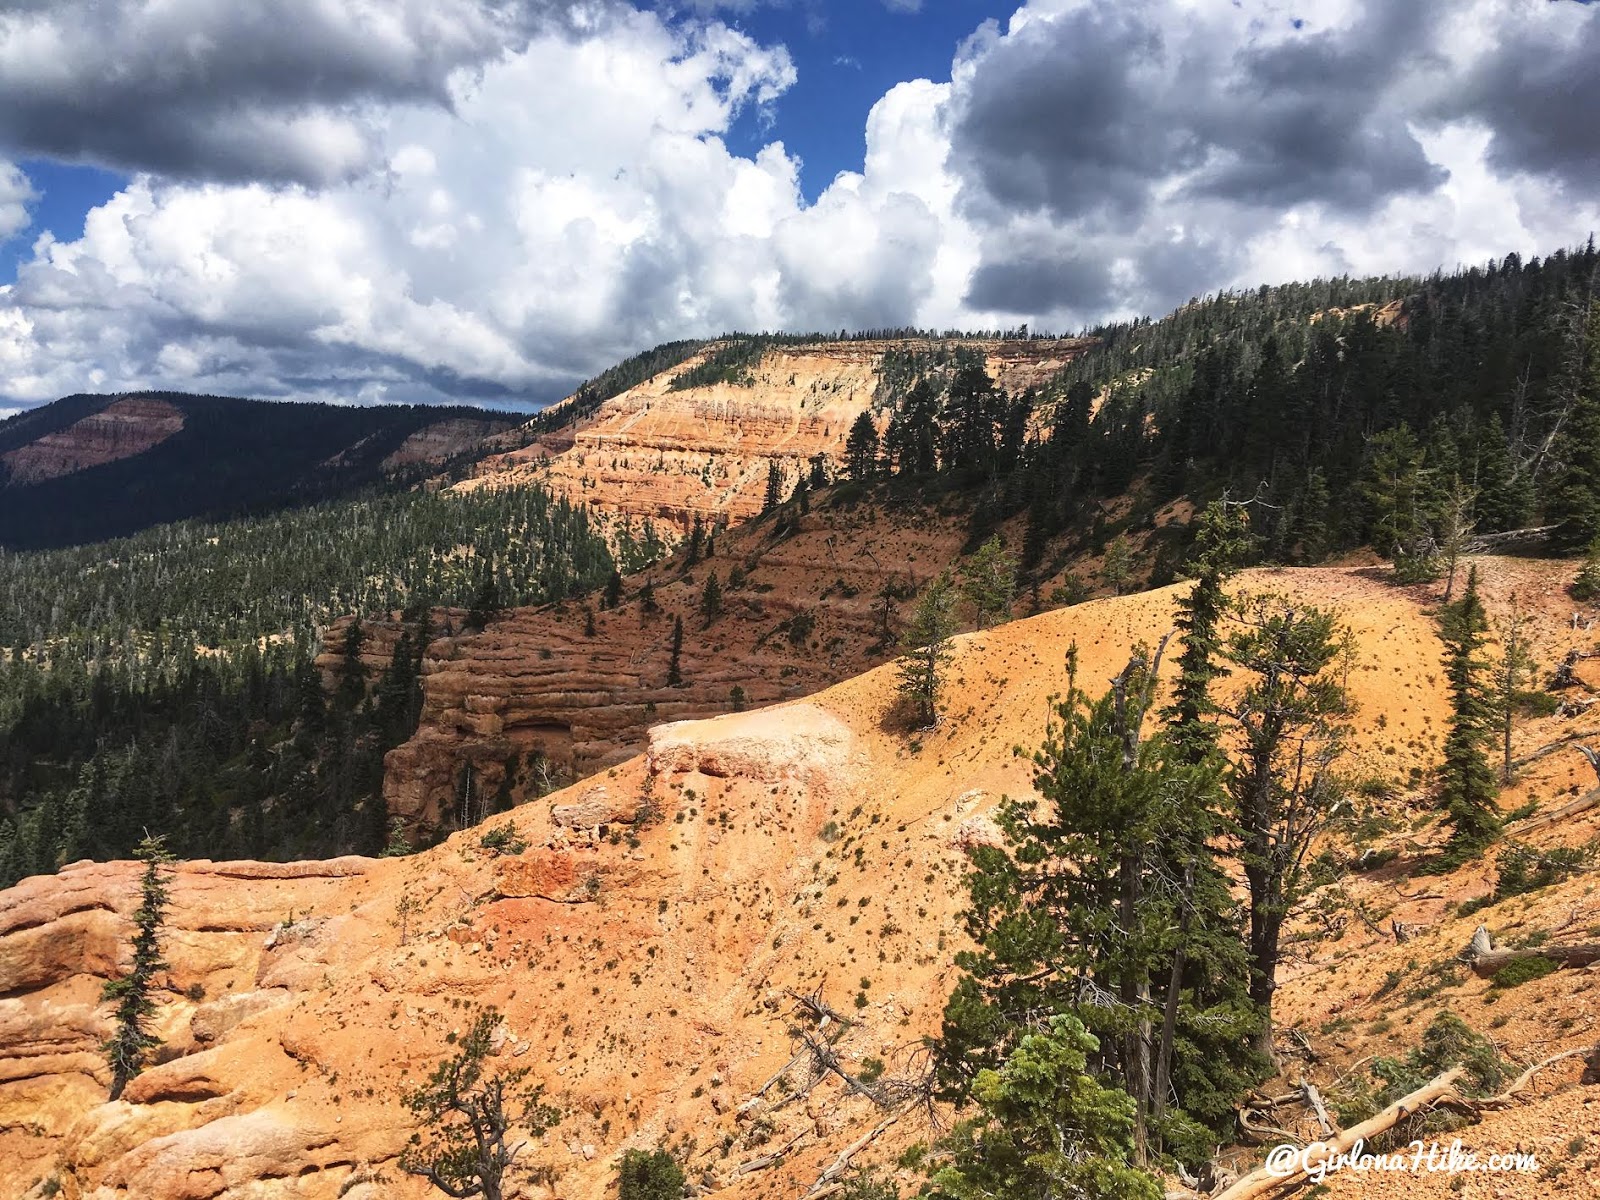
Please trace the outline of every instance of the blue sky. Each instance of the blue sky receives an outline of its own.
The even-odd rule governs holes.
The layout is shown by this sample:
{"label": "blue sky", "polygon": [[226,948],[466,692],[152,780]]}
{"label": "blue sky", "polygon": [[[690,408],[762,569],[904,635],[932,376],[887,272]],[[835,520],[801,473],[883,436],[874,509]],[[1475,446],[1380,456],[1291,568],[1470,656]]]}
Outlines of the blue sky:
{"label": "blue sky", "polygon": [[860,170],[865,147],[862,132],[868,111],[895,84],[914,79],[946,80],[957,46],[990,18],[1003,24],[1017,4],[977,0],[925,0],[918,12],[895,11],[878,0],[763,8],[729,19],[761,40],[785,44],[798,69],[798,82],[774,105],[775,124],[766,130],[758,112],[746,112],[735,127],[730,142],[741,153],[751,153],[776,136],[803,161],[802,186],[807,199],[813,200],[841,170]]}
{"label": "blue sky", "polygon": [[[77,392],[156,388],[367,403],[482,400],[538,406],[623,358],[661,342],[737,329],[1010,328],[1061,330],[1169,310],[1204,293],[1324,275],[1420,272],[1582,243],[1600,219],[1600,5],[1479,0],[1448,3],[1139,0],[322,0],[57,0],[9,7],[0,28],[0,411]],[[44,230],[56,238],[48,256],[33,250]]]}

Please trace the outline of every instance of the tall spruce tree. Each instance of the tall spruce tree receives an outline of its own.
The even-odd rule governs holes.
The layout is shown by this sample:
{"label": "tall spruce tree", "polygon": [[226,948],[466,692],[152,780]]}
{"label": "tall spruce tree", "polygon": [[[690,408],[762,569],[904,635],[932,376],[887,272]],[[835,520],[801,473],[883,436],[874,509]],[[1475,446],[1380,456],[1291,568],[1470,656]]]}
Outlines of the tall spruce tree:
{"label": "tall spruce tree", "polygon": [[984,1068],[971,1087],[982,1115],[959,1123],[946,1144],[946,1155],[936,1159],[928,1195],[945,1200],[993,1200],[999,1198],[1091,1197],[1095,1200],[1159,1200],[1162,1192],[1155,1177],[1133,1165],[1135,1121],[1134,1106],[1125,1092],[1089,1073],[1089,1059],[1101,1045],[1072,1015],[1056,1015],[1037,1032],[1024,1034],[999,1068]]}
{"label": "tall spruce tree", "polygon": [[667,681],[667,687],[682,687],[683,680],[681,670],[681,656],[683,641],[683,624],[681,615],[674,617]]}
{"label": "tall spruce tree", "polygon": [[[1216,900],[1216,893],[1183,886],[1161,846],[1175,824],[1194,831],[1198,814],[1218,803],[1217,763],[1187,764],[1164,730],[1144,735],[1159,661],[1138,649],[1104,695],[1093,700],[1078,687],[1075,648],[1069,654],[1067,695],[1055,703],[1044,743],[1034,757],[1037,800],[1010,802],[999,813],[1006,844],[974,849],[965,926],[979,949],[957,956],[963,975],[946,1007],[938,1057],[940,1078],[950,1099],[965,1099],[980,1071],[997,1069],[1035,1018],[1071,1013],[1100,1039],[1090,1070],[1125,1087],[1134,1100],[1133,1142],[1136,1163],[1154,1158],[1156,1147],[1198,1165],[1234,1119],[1232,1104],[1260,1075],[1248,1045],[1255,1026],[1253,1008],[1227,988],[1246,975],[1241,941],[1221,913],[1185,922],[1187,907]],[[1165,1029],[1166,1002],[1176,986],[1172,1030]],[[1180,947],[1188,957],[1176,975],[1172,968]],[[1170,1105],[1157,1080],[1177,1096]]]}
{"label": "tall spruce tree", "polygon": [[852,425],[845,444],[846,472],[852,480],[859,482],[868,480],[876,473],[879,444],[879,436],[871,412],[862,411]]}
{"label": "tall spruce tree", "polygon": [[898,693],[911,709],[912,718],[918,727],[928,727],[937,723],[946,663],[950,657],[949,639],[955,630],[955,608],[959,594],[949,574],[945,572],[930,583],[921,597],[901,638],[902,654],[899,667]]}
{"label": "tall spruce tree", "polygon": [[1009,617],[1015,597],[1017,565],[1014,557],[1007,551],[1003,539],[997,534],[988,539],[961,567],[963,597],[973,608],[980,628],[986,628]]}
{"label": "tall spruce tree", "polygon": [[1445,646],[1445,670],[1452,710],[1438,775],[1439,800],[1451,833],[1445,860],[1458,863],[1478,853],[1493,840],[1501,827],[1496,802],[1498,786],[1487,756],[1495,734],[1494,704],[1486,679],[1488,665],[1482,656],[1488,623],[1479,593],[1477,566],[1470,569],[1461,599],[1443,609],[1440,634]]}
{"label": "tall spruce tree", "polygon": [[762,510],[763,515],[773,512],[778,508],[781,502],[782,472],[777,459],[768,459],[768,466]]}
{"label": "tall spruce tree", "polygon": [[134,915],[135,934],[127,973],[104,984],[103,999],[116,1001],[114,1033],[101,1047],[112,1070],[110,1100],[119,1100],[128,1083],[142,1071],[150,1053],[162,1044],[151,1028],[156,1006],[153,994],[156,975],[169,967],[162,957],[160,941],[170,898],[169,889],[171,856],[166,850],[164,836],[146,836],[135,851],[135,856],[145,864],[140,883],[140,905]]}
{"label": "tall spruce tree", "polygon": [[1579,550],[1600,537],[1600,299],[1588,300],[1586,320],[1582,325],[1581,344],[1573,353],[1565,386],[1571,395],[1570,413],[1554,452],[1560,464],[1548,508],[1548,516],[1561,523],[1560,537],[1566,546]]}
{"label": "tall spruce tree", "polygon": [[722,613],[722,589],[716,572],[712,571],[708,575],[702,593],[700,607],[704,628],[709,628]]}

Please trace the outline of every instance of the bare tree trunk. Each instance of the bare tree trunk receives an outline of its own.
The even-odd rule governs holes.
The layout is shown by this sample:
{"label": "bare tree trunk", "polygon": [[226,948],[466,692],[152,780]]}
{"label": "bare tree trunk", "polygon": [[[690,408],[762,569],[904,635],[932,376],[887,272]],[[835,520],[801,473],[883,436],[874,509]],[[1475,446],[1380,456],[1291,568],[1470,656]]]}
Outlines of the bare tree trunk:
{"label": "bare tree trunk", "polygon": [[1170,1086],[1170,1071],[1175,1039],[1175,1028],[1182,977],[1186,958],[1186,947],[1192,919],[1192,898],[1194,882],[1194,866],[1190,861],[1185,868],[1182,900],[1184,907],[1180,923],[1179,944],[1174,953],[1169,980],[1157,1057],[1152,1112],[1152,1123],[1159,1123],[1164,1115]]}
{"label": "bare tree trunk", "polygon": [[1495,950],[1475,956],[1471,962],[1472,972],[1482,978],[1491,978],[1515,962],[1538,959],[1547,959],[1566,967],[1583,967],[1600,961],[1600,943],[1563,945],[1547,945],[1532,949],[1512,950]]}

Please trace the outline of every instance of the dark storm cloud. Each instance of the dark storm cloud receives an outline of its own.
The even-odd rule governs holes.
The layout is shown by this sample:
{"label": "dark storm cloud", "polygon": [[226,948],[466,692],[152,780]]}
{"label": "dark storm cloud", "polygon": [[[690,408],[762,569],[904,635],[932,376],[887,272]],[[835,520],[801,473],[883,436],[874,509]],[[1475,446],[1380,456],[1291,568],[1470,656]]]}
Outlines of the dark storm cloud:
{"label": "dark storm cloud", "polygon": [[1021,316],[1077,309],[1106,295],[1112,284],[1109,262],[1093,255],[1041,254],[1036,251],[984,262],[975,272],[965,299],[975,308]]}
{"label": "dark storm cloud", "polygon": [[1552,38],[1546,30],[1519,25],[1508,28],[1451,92],[1435,108],[1442,117],[1476,119],[1492,132],[1488,161],[1499,170],[1531,172],[1552,177],[1575,189],[1592,191],[1600,187],[1600,5],[1563,3],[1546,15],[1576,25],[1564,37]]}
{"label": "dark storm cloud", "polygon": [[1140,218],[1158,185],[1178,174],[1198,171],[1192,184],[1198,192],[1271,208],[1314,198],[1347,211],[1369,210],[1397,192],[1429,189],[1441,180],[1405,124],[1405,115],[1384,104],[1388,89],[1430,39],[1429,4],[1376,5],[1350,30],[1294,38],[1282,43],[1236,48],[1167,8],[1137,5],[1084,7],[1050,20],[1034,20],[979,55],[954,125],[953,154],[969,188],[969,203],[980,209],[987,203],[1005,210],[1044,210],[1060,220],[1094,214],[1125,223]]}
{"label": "dark storm cloud", "polygon": [[[985,234],[983,263],[974,274],[967,301],[1000,312],[1100,311],[1121,306],[1169,307],[1208,287],[1260,222],[1307,201],[1344,216],[1370,214],[1398,194],[1432,192],[1448,175],[1429,161],[1396,94],[1413,78],[1439,66],[1440,4],[1371,2],[1346,28],[1303,33],[1287,19],[1245,40],[1235,27],[1169,4],[1133,1],[1120,5],[1082,5],[977,38],[966,53],[969,71],[952,100],[951,163],[961,182],[961,207]],[[1040,220],[1074,240],[1071,255],[1042,257],[1028,243]]]}
{"label": "dark storm cloud", "polygon": [[491,60],[543,30],[590,28],[612,8],[612,0],[363,0],[339,6],[308,0],[176,0],[160,5],[95,0],[0,1],[0,150],[191,179],[328,184],[374,166],[375,142],[363,120],[374,108],[399,103],[448,104],[450,74]]}
{"label": "dark storm cloud", "polygon": [[1271,209],[1315,200],[1347,212],[1369,211],[1396,193],[1428,191],[1443,182],[1445,174],[1428,161],[1418,140],[1406,126],[1406,113],[1390,103],[1390,90],[1404,75],[1432,58],[1430,3],[1375,4],[1351,30],[1323,33],[1268,46],[1245,48],[1233,60],[1234,73],[1208,98],[1203,118],[1195,123],[1194,137],[1218,151],[1219,164],[1204,171],[1195,186],[1203,193]]}
{"label": "dark storm cloud", "polygon": [[1001,210],[1047,210],[1058,218],[1077,218],[1092,212],[1110,212],[1137,221],[1154,177],[1195,162],[1201,150],[1188,131],[1170,120],[1164,100],[1183,64],[1143,13],[1113,5],[1084,8],[1051,21],[1034,21],[994,44],[977,60],[977,71],[961,96],[952,135],[952,156],[969,184],[968,202],[977,207],[985,200]]}

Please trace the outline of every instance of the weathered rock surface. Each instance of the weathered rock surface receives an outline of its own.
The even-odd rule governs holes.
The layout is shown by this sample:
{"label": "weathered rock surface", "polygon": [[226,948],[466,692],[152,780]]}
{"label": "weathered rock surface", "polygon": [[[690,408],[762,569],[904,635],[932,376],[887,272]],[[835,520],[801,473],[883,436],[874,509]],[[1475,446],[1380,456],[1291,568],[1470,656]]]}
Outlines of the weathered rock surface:
{"label": "weathered rock surface", "polygon": [[[624,602],[615,609],[594,612],[595,637],[585,636],[586,612],[578,604],[509,611],[482,632],[438,639],[424,659],[424,706],[419,732],[386,761],[385,794],[391,811],[409,820],[435,820],[461,799],[468,773],[475,796],[495,797],[513,757],[520,763],[515,799],[545,790],[540,772],[582,773],[623,760],[644,747],[647,730],[656,723],[709,717],[744,705],[751,708],[809,694],[882,661],[894,648],[883,644],[884,590],[891,613],[958,553],[967,531],[958,519],[918,520],[863,508],[814,510],[780,538],[769,521],[750,523],[717,536],[715,555],[687,571],[681,557],[627,578]],[[392,650],[395,627],[367,621],[363,653],[370,678],[378,678]],[[708,624],[699,609],[706,576],[715,572],[723,588],[722,613]],[[332,631],[319,661],[331,687],[342,660],[343,624]],[[674,616],[685,623],[679,686],[668,686]],[[461,627],[463,613],[436,614],[435,628]],[[653,590],[653,609],[639,597],[646,584]],[[741,586],[731,583],[735,568],[745,576]]]}
{"label": "weathered rock surface", "polygon": [[[493,487],[534,480],[612,522],[652,520],[664,536],[687,535],[697,515],[708,528],[722,521],[737,523],[761,513],[770,463],[779,464],[785,498],[817,454],[837,471],[851,425],[863,411],[882,412],[881,369],[886,352],[929,353],[943,344],[920,339],[773,347],[749,373],[749,381],[672,391],[672,379],[716,350],[716,346],[604,403],[596,412],[513,451],[485,458],[463,487]],[[991,374],[1007,389],[1040,385],[1090,342],[1065,339],[1026,341],[964,341],[962,345],[985,358]]]}
{"label": "weathered rock surface", "polygon": [[184,428],[184,415],[169,402],[151,397],[130,396],[118,400],[62,429],[1,455],[9,482],[20,485],[34,484],[143,453]]}
{"label": "weathered rock surface", "polygon": [[[835,1049],[847,1065],[879,1057],[890,1075],[915,1072],[953,984],[968,848],[992,839],[991,812],[1002,796],[1028,796],[1033,770],[1011,747],[1038,745],[1069,644],[1086,685],[1112,677],[1135,640],[1152,642],[1171,627],[1176,588],[1077,606],[956,639],[945,720],[912,743],[884,717],[894,696],[894,670],[880,668],[799,702],[657,729],[646,752],[506,816],[529,848],[518,856],[485,849],[475,828],[415,857],[311,864],[189,863],[177,868],[165,951],[172,969],[158,1000],[162,1055],[119,1102],[107,1103],[98,1043],[108,1028],[99,989],[129,935],[137,865],[81,863],[0,894],[0,961],[13,964],[0,1009],[0,1196],[43,1195],[44,1180],[69,1200],[424,1200],[429,1188],[395,1167],[412,1127],[397,1095],[447,1055],[478,1004],[503,1014],[496,1065],[527,1067],[563,1120],[522,1156],[524,1195],[579,1200],[608,1194],[622,1150],[689,1143],[689,1176],[728,1200],[802,1196],[832,1159],[882,1118],[871,1103],[828,1078],[801,1104],[746,1103],[793,1055],[791,991],[822,994],[856,1021]],[[1477,863],[1415,891],[1378,872],[1342,878],[1350,899],[1422,930],[1402,947],[1373,923],[1304,924],[1279,994],[1281,1020],[1307,1034],[1319,1057],[1294,1063],[1321,1087],[1368,1057],[1412,1045],[1442,1000],[1523,1064],[1592,1042],[1592,975],[1570,971],[1500,994],[1472,976],[1414,1003],[1384,981],[1450,963],[1484,913],[1461,918],[1446,903],[1484,890],[1493,868]],[[1393,588],[1356,570],[1246,573],[1239,586],[1342,608],[1362,647],[1350,678],[1357,705],[1349,772],[1396,783],[1435,761],[1447,707],[1430,596]],[[1529,1103],[1450,1134],[1481,1155],[1522,1146],[1555,1163],[1600,1135],[1600,1108],[1571,1090],[1583,1063],[1578,1058],[1539,1077]],[[1496,559],[1484,587],[1496,612],[1512,589],[1535,611],[1540,654],[1551,662],[1575,641],[1555,567]],[[1600,923],[1600,902],[1582,875],[1488,917],[1532,929]],[[1575,754],[1540,758],[1502,799],[1505,809],[1587,785],[1588,765]],[[1449,1199],[1449,1176],[1330,1179],[1336,1195]],[[863,1154],[911,1193],[917,1181],[894,1162],[930,1131],[908,1116]],[[650,814],[603,837],[555,822],[554,809],[588,804]],[[1510,1196],[1555,1200],[1571,1178],[1510,1176]],[[1592,839],[1600,810],[1569,828],[1540,830],[1539,845]],[[1571,727],[1554,717],[1519,733],[1519,744],[1539,745]],[[741,1174],[737,1168],[793,1141],[778,1165]],[[1394,846],[1437,835],[1401,819]],[[37,938],[54,929],[63,947],[51,951]]]}

